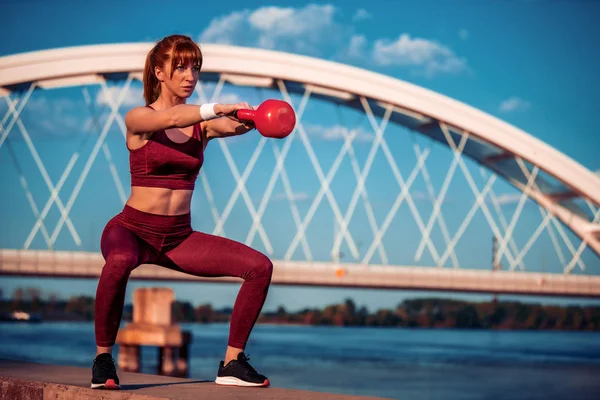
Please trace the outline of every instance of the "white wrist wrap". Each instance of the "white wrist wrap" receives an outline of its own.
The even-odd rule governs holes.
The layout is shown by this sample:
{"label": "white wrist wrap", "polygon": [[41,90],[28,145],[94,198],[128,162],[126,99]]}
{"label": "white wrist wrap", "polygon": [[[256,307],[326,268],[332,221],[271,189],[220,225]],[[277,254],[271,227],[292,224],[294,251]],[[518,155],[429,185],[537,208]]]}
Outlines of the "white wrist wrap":
{"label": "white wrist wrap", "polygon": [[202,104],[200,108],[200,112],[201,118],[205,121],[217,118],[218,116],[214,111],[214,107],[216,103],[208,103],[206,104]]}

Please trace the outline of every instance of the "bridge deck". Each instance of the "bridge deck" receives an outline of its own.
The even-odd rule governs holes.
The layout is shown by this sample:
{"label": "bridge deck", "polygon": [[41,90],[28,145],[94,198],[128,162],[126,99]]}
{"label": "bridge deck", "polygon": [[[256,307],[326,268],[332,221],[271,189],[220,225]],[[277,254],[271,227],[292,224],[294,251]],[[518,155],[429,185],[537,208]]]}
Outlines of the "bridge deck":
{"label": "bridge deck", "polygon": [[119,375],[123,390],[115,391],[93,390],[88,387],[92,369],[86,368],[27,363],[16,361],[0,360],[0,400],[37,400],[50,399],[77,400],[81,399],[128,400],[177,400],[210,399],[216,400],[236,398],[270,400],[270,399],[311,400],[368,400],[377,398],[342,395],[318,392],[285,389],[272,387],[256,389],[218,386],[213,381],[175,378],[144,374],[120,372]]}
{"label": "bridge deck", "polygon": [[[384,266],[286,261],[274,261],[273,284],[282,285],[327,286],[367,288],[424,290],[510,294],[585,297],[600,298],[600,276],[543,273],[475,270],[409,266]],[[104,262],[100,253],[0,249],[0,275],[55,277],[98,278]],[[145,265],[133,271],[131,279],[138,280],[235,282],[241,282],[236,278],[204,278],[196,277],[153,265]]]}

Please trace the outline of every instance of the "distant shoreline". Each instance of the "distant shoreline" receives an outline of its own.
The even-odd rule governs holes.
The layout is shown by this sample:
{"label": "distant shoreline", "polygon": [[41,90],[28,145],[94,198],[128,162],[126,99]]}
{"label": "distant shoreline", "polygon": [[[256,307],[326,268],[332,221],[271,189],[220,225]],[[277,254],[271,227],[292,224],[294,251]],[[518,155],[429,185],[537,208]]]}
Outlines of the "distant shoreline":
{"label": "distant shoreline", "polygon": [[[440,298],[421,298],[401,301],[395,309],[380,309],[370,313],[365,306],[357,306],[350,298],[340,304],[332,304],[320,309],[311,308],[290,312],[281,306],[274,311],[262,311],[257,323],[263,325],[316,326],[387,327],[421,328],[426,329],[445,329],[449,328],[491,330],[549,330],[572,331],[600,331],[600,306],[546,305],[504,301],[473,302]],[[43,299],[35,289],[20,289],[13,298],[0,300],[0,315],[7,315],[13,313],[30,314],[34,316],[31,320],[68,322],[85,321],[94,321],[94,298],[90,296],[78,296],[67,299]],[[172,306],[172,317],[174,322],[185,323],[226,323],[230,321],[232,308],[214,309],[211,304],[193,305],[189,302],[175,301]],[[132,317],[132,305],[125,305],[123,315],[123,321],[130,321]]]}

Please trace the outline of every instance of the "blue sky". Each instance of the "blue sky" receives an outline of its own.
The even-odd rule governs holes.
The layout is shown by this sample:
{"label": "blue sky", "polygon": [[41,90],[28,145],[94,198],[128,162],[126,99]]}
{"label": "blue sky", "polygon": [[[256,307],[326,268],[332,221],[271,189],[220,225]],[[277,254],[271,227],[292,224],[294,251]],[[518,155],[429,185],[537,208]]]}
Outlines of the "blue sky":
{"label": "blue sky", "polygon": [[[386,74],[447,95],[509,122],[553,146],[591,170],[600,170],[599,145],[595,115],[598,105],[600,57],[595,51],[600,3],[588,1],[437,1],[350,1],[325,3],[232,1],[226,7],[204,7],[202,2],[175,3],[144,1],[88,3],[81,2],[5,1],[0,22],[12,39],[0,42],[0,55],[78,45],[154,41],[172,33],[184,33],[203,43],[218,43],[267,48],[318,57]],[[57,182],[71,154],[81,148],[82,159],[92,146],[90,119],[79,89],[62,89],[33,95],[22,116],[53,182]],[[102,154],[94,165],[71,214],[86,249],[96,251],[102,224],[122,206]],[[11,153],[0,147],[1,175],[10,195],[2,195],[0,243],[3,247],[21,247],[35,221],[22,191]],[[408,293],[289,288],[273,288],[266,307],[283,304],[293,308],[339,301],[348,296],[372,307],[396,305]],[[325,111],[333,106],[312,101],[304,121],[326,173],[340,147],[340,120]],[[486,222],[480,211],[458,245],[462,264],[487,268],[491,236]],[[301,215],[305,215],[318,189],[316,178],[301,147],[293,144],[289,172]],[[386,248],[393,248],[396,239],[405,244],[397,262],[431,266],[431,255],[426,252],[418,263],[414,261],[417,227],[405,203],[398,212],[398,221],[406,221],[404,228],[394,224],[385,239]],[[384,158],[380,153],[366,188],[379,194],[372,199],[380,225],[398,191]],[[475,200],[464,178],[458,174],[443,208],[452,232],[456,231]],[[10,145],[41,209],[49,192],[16,129],[10,136]],[[210,147],[205,168],[212,180],[221,213],[235,185],[216,145]],[[178,298],[226,305],[237,291],[233,286],[176,284]],[[390,147],[397,148],[397,162],[406,179],[416,161],[411,142],[426,143],[396,127],[391,127]],[[270,174],[269,161],[274,158],[268,144],[255,172],[249,177],[248,188],[257,208]],[[241,197],[233,208],[224,232],[241,241],[252,223]],[[350,163],[346,158],[332,186],[344,214],[355,180]],[[359,164],[366,159],[373,130],[361,116],[342,109],[341,114],[346,122],[361,121],[355,152]],[[94,282],[33,280],[26,282],[67,294],[95,292]],[[435,189],[439,190],[452,155],[446,148],[434,148],[428,163]],[[529,202],[515,234],[521,248],[542,220],[534,204]],[[127,192],[127,155],[115,125],[107,141]],[[322,232],[332,232],[331,213],[324,200],[307,232],[314,242],[321,242]],[[242,171],[260,139],[251,137],[228,142]],[[208,214],[205,194],[197,194],[193,206],[196,229],[211,230],[214,225]],[[515,210],[515,190],[500,181],[494,186],[508,221]],[[364,209],[360,207],[350,227],[357,240],[368,244],[372,238]],[[540,268],[540,260],[552,249],[548,233],[542,235],[525,261]],[[273,236],[276,257],[281,257],[294,232],[290,213],[283,220],[292,228]],[[412,188],[416,205],[426,223],[432,204],[419,200],[427,190],[421,177]],[[265,215],[265,229],[276,224],[287,204],[276,200]],[[106,102],[97,87],[89,89],[101,119],[106,117]],[[223,95],[258,102],[263,95],[226,88]],[[66,249],[75,249],[69,232],[63,228],[56,243]],[[598,273],[600,260],[588,250],[583,257],[590,271]],[[121,113],[141,100],[139,86],[133,86],[130,103],[123,106]],[[3,279],[0,286],[6,293],[22,283],[20,279]],[[48,213],[50,231],[60,216],[55,206]],[[63,202],[75,186],[75,174],[65,184]],[[274,191],[274,198],[287,199],[280,181]],[[38,234],[31,243],[33,248],[44,248],[43,237]],[[327,257],[327,249],[311,242],[318,256]],[[443,242],[438,228],[432,234],[436,243]],[[480,190],[486,181],[479,176],[473,176]],[[257,236],[252,244],[264,251],[264,245]],[[550,257],[541,264],[554,265],[557,257]],[[91,213],[87,203],[102,204]],[[0,115],[5,115],[6,103],[0,101]],[[478,174],[476,167],[469,164],[470,171]],[[81,161],[73,170],[81,171]]]}

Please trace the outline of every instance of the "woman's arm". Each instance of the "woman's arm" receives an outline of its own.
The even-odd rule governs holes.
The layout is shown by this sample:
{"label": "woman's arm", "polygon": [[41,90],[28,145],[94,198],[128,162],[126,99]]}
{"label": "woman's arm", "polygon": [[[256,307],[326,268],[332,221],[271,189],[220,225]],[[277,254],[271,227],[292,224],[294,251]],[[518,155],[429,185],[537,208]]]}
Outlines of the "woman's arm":
{"label": "woman's arm", "polygon": [[[221,118],[208,121],[203,123],[206,132],[206,136],[208,140],[215,138],[221,138],[240,135],[244,134],[255,128],[254,124],[251,122],[241,122],[232,116],[227,118]],[[255,109],[246,102],[235,104],[236,109]]]}
{"label": "woman's arm", "polygon": [[[197,105],[180,104],[165,110],[156,110],[146,107],[137,107],[129,111],[125,117],[125,123],[129,132],[133,134],[140,134],[177,127],[181,128],[193,125],[198,123],[204,121],[200,112],[201,106]],[[220,117],[232,115],[235,110],[244,107],[240,104],[215,104],[213,108],[215,114]]]}
{"label": "woman's arm", "polygon": [[215,138],[221,138],[240,135],[244,134],[255,128],[253,124],[249,123],[244,123],[228,118],[220,118],[214,120],[208,121],[204,123],[206,132],[206,136],[208,140]]}

